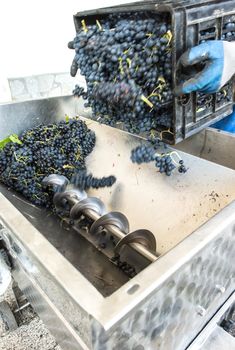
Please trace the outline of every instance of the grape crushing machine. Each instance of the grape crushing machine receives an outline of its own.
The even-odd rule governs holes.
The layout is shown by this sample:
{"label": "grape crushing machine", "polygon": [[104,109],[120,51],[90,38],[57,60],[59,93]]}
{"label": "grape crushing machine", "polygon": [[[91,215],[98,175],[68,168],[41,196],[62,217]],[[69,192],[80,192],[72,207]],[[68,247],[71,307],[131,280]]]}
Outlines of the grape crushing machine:
{"label": "grape crushing machine", "polygon": [[[1,124],[0,137],[13,133],[18,133],[39,123],[50,123],[63,119],[65,114],[73,116],[83,113],[84,119],[97,135],[97,145],[88,159],[88,168],[98,175],[113,174],[119,179],[111,189],[90,190],[86,193],[72,188],[64,178],[50,176],[45,180],[49,187],[52,182],[65,188],[54,196],[54,202],[58,209],[70,210],[70,217],[67,221],[45,210],[36,207],[1,185],[0,204],[1,245],[7,250],[11,261],[12,274],[22,290],[64,349],[182,349],[188,346],[234,291],[234,276],[235,204],[235,174],[234,170],[179,151],[190,169],[186,174],[176,173],[168,178],[156,172],[150,164],[138,165],[130,163],[130,150],[144,140],[119,130],[86,119],[81,102],[71,97],[63,97],[0,105]],[[113,261],[114,251],[119,252],[121,261],[129,265],[128,273],[119,267],[117,261]],[[92,225],[88,231],[79,226],[78,219],[81,215],[90,220]]]}
{"label": "grape crushing machine", "polygon": [[[152,164],[133,164],[130,160],[131,150],[145,141],[143,137],[136,136],[116,128],[101,124],[92,119],[89,110],[85,109],[81,99],[68,96],[4,104],[0,105],[0,140],[11,134],[20,135],[23,131],[38,125],[58,122],[68,116],[80,116],[96,134],[96,146],[87,159],[87,168],[98,177],[113,175],[118,179],[111,188],[82,190],[60,175],[51,174],[43,180],[44,187],[60,189],[54,193],[53,202],[57,213],[33,205],[20,195],[0,183],[0,249],[5,251],[10,262],[9,268],[16,282],[63,349],[70,350],[164,350],[201,349],[211,336],[225,339],[231,350],[235,345],[235,339],[220,327],[221,321],[235,301],[235,166],[224,151],[216,152],[216,147],[226,144],[228,149],[234,149],[235,138],[225,133],[213,131],[192,135],[207,126],[213,120],[218,120],[232,111],[232,94],[220,106],[214,95],[206,109],[197,114],[196,105],[198,96],[193,94],[186,105],[181,105],[178,100],[174,101],[175,124],[174,129],[174,140],[166,140],[170,144],[190,136],[190,141],[183,141],[175,147],[189,169],[184,175],[176,172],[170,177],[161,175]],[[226,17],[217,6],[218,1],[207,1],[215,4],[213,15],[200,21],[193,6],[188,5],[186,13],[175,1],[165,1],[164,7],[171,2],[179,14],[189,21],[193,40],[201,39],[194,33],[205,32],[205,20],[218,38],[222,35],[223,21],[233,19],[235,12],[235,1],[228,0],[224,8]],[[151,9],[155,2],[146,2]],[[122,5],[130,11],[132,5]],[[179,1],[182,5],[191,1]],[[228,91],[233,88],[230,81]],[[190,145],[194,146],[195,155]]]}

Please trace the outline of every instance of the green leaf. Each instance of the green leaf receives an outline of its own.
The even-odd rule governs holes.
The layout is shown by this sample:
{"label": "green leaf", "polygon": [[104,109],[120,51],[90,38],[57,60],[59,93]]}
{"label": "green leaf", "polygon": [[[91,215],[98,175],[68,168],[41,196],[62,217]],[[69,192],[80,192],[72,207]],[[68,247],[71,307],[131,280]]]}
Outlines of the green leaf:
{"label": "green leaf", "polygon": [[67,115],[66,114],[65,119],[66,123],[68,123],[70,119],[71,118]]}
{"label": "green leaf", "polygon": [[22,145],[22,143],[16,134],[13,134],[9,136],[11,142],[16,143]]}
{"label": "green leaf", "polygon": [[0,140],[0,149],[3,149],[8,143],[13,142],[11,143],[16,143],[21,145],[22,143],[19,139],[17,135],[15,134],[13,134],[11,135],[6,138],[2,140]]}
{"label": "green leaf", "polygon": [[9,137],[5,139],[0,141],[0,149],[3,149],[7,143],[11,142],[9,138]]}

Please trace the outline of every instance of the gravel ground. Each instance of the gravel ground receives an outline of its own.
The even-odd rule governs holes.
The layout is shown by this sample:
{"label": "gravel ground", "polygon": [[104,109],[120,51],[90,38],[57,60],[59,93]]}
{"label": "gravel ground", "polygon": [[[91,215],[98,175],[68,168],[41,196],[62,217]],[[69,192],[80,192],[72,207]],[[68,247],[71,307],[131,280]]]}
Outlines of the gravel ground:
{"label": "gravel ground", "polygon": [[[3,329],[0,324],[0,350],[61,350],[61,349],[38,316],[34,311],[30,305],[20,312],[16,313],[15,316],[17,323],[19,327],[16,329],[10,332],[3,331]],[[12,310],[15,310],[17,307],[14,296],[11,286],[10,286],[4,296],[0,300],[0,302],[4,300],[8,302]]]}
{"label": "gravel ground", "polygon": [[30,322],[21,326],[14,331],[10,332],[4,336],[0,338],[0,349],[3,350],[60,350],[60,347],[57,345],[55,340],[45,327],[41,320],[37,316]]}

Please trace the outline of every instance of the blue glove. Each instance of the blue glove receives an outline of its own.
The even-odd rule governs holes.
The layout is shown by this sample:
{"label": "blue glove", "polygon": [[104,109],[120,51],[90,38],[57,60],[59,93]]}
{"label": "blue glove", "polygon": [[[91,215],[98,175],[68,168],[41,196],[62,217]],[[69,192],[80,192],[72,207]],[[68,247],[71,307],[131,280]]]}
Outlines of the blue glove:
{"label": "blue glove", "polygon": [[210,126],[212,127],[221,130],[229,132],[234,134],[235,132],[235,109],[234,107],[233,113],[230,115],[219,121],[212,125]]}
{"label": "blue glove", "polygon": [[200,91],[204,93],[213,93],[218,91],[221,87],[225,85],[235,72],[235,42],[229,42],[216,40],[214,41],[208,41],[190,49],[182,55],[178,63],[179,66],[188,68],[201,63],[205,63],[205,67],[193,76],[176,87],[175,92],[176,95],[186,94],[195,91]]}

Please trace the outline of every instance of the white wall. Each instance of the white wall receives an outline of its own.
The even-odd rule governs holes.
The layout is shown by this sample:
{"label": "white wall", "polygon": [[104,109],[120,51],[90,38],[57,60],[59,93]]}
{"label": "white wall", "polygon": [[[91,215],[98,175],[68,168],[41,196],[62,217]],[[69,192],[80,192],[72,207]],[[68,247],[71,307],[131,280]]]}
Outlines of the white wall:
{"label": "white wall", "polygon": [[75,31],[72,17],[76,12],[97,7],[97,2],[100,7],[109,6],[123,2],[115,0],[110,1],[106,0],[63,0],[2,0],[0,6],[0,39],[1,45],[0,68],[0,76],[14,77],[46,73],[68,71],[74,53],[67,48],[67,42],[74,37]]}
{"label": "white wall", "polygon": [[116,5],[122,3],[134,1],[118,0],[55,0],[0,0],[0,43],[1,47],[0,60],[0,101],[4,100],[4,94],[9,95],[7,83],[7,78],[29,76],[47,73],[62,72],[68,72],[74,55],[73,50],[67,49],[67,42],[73,39],[75,32],[73,21],[73,14],[84,10],[97,8],[97,4],[101,7]]}
{"label": "white wall", "polygon": [[33,0],[8,0],[1,3],[0,8],[1,58],[0,72],[9,77],[24,76],[29,75],[64,71],[68,71],[73,54],[67,48],[67,42],[73,38],[74,34],[73,20],[72,15],[76,12],[78,1],[71,0],[69,1],[41,0],[37,1]]}

